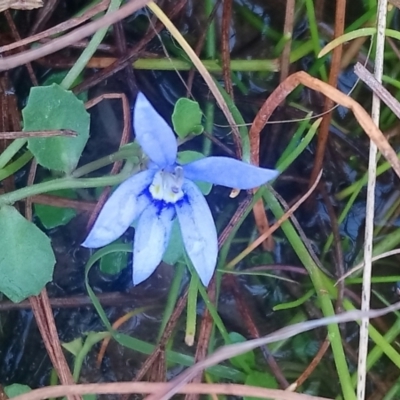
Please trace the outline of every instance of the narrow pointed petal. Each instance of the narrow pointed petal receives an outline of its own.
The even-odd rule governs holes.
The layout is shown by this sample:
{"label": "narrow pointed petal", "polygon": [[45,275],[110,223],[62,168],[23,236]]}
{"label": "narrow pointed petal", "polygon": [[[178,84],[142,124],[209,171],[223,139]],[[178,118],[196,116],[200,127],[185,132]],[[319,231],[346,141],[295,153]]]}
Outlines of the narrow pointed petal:
{"label": "narrow pointed petal", "polygon": [[194,266],[203,284],[207,286],[215,270],[218,253],[218,245],[217,234],[213,218],[207,203],[200,191],[194,183],[185,179],[182,189],[185,195],[183,199],[175,205],[176,208],[183,240],[186,251]]}
{"label": "narrow pointed petal", "polygon": [[120,185],[112,194],[103,207],[87,238],[81,245],[88,248],[98,248],[108,244],[120,237],[149,204],[151,200],[147,195],[143,193],[151,183],[155,172],[152,170],[146,170],[135,175],[129,178]]}
{"label": "narrow pointed petal", "polygon": [[216,157],[208,157],[183,165],[185,177],[191,180],[196,180],[203,181],[218,185],[245,190],[257,187],[277,177],[279,173],[277,170],[266,169],[257,167],[232,158],[214,156]]}
{"label": "narrow pointed petal", "polygon": [[144,152],[158,167],[163,168],[174,164],[177,156],[177,144],[175,136],[171,128],[166,122],[156,111],[151,104],[143,94],[139,92],[134,108],[133,123],[136,139],[142,148]]}
{"label": "narrow pointed petal", "polygon": [[176,215],[173,207],[168,207],[160,209],[156,204],[152,204],[145,209],[139,219],[137,228],[135,232],[133,258],[133,272],[132,277],[134,286],[139,284],[148,278],[154,271],[161,261],[168,243],[173,221]]}

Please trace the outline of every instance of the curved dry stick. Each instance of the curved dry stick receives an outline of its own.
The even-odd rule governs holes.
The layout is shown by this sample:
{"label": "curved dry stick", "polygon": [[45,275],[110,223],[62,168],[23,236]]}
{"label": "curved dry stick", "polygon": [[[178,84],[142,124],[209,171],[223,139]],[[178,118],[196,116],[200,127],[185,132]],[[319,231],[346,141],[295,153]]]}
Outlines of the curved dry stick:
{"label": "curved dry stick", "polygon": [[[152,393],[167,386],[169,383],[159,382],[114,382],[112,383],[80,384],[76,385],[64,385],[41,388],[13,398],[15,400],[38,400],[56,397],[62,397],[66,395],[81,394],[111,394],[136,393],[145,394]],[[332,400],[328,398],[290,392],[281,390],[271,389],[235,384],[188,384],[179,391],[180,393],[193,394],[220,394],[240,396],[248,396],[268,399],[273,398],[277,400]]]}
{"label": "curved dry stick", "polygon": [[278,229],[279,229],[284,222],[289,219],[300,206],[300,205],[304,203],[311,194],[314,191],[318,184],[322,175],[322,171],[321,171],[312,185],[308,190],[293,206],[286,211],[284,215],[279,218],[276,222],[251,243],[238,255],[228,263],[225,268],[228,269],[232,268],[240,261],[249,254],[255,249]]}
{"label": "curved dry stick", "polygon": [[[400,163],[395,152],[379,128],[374,123],[369,115],[361,105],[353,99],[326,83],[317,79],[302,71],[300,71],[290,76],[278,86],[265,102],[259,111],[250,130],[251,149],[258,149],[258,145],[261,130],[263,129],[269,118],[277,106],[298,86],[302,84],[325,95],[335,102],[350,109],[365,132],[375,144],[384,157],[388,160],[395,172],[400,178]],[[252,154],[253,159],[259,159],[259,154]]]}
{"label": "curved dry stick", "polygon": [[261,346],[274,342],[287,339],[301,333],[331,324],[337,324],[352,321],[359,320],[363,318],[376,318],[394,311],[400,310],[400,302],[381,309],[365,311],[353,310],[336,315],[319,319],[307,321],[291,325],[280,329],[270,334],[260,338],[246,341],[242,343],[229,345],[224,346],[218,349],[204,360],[192,366],[173,379],[161,390],[146,397],[145,400],[168,400],[175,394],[194,376],[201,371],[228,359],[253,350]]}
{"label": "curved dry stick", "polygon": [[103,1],[101,3],[88,10],[85,14],[79,17],[73,18],[59,24],[53,27],[39,33],[6,45],[0,47],[0,53],[3,53],[7,51],[12,50],[19,47],[27,45],[31,43],[47,37],[53,35],[61,33],[76,26],[81,24],[87,20],[101,12],[106,10],[109,4],[109,0]]}
{"label": "curved dry stick", "polygon": [[18,54],[0,59],[0,71],[8,70],[35,60],[53,53],[62,49],[94,33],[101,28],[111,25],[125,18],[139,9],[147,5],[150,0],[131,0],[124,6],[114,12],[73,31],[38,48],[22,52]]}

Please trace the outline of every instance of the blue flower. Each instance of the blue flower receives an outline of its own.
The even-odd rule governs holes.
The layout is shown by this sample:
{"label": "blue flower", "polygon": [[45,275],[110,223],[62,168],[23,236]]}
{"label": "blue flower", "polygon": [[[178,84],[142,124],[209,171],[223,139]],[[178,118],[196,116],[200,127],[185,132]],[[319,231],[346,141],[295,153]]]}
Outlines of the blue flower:
{"label": "blue flower", "polygon": [[206,200],[193,181],[203,181],[232,188],[247,189],[257,187],[276,177],[277,171],[260,168],[228,157],[208,157],[183,165],[177,164],[177,141],[171,128],[155,110],[143,94],[139,92],[134,109],[134,127],[136,139],[151,161],[147,170],[137,173],[122,183],[113,193],[105,204],[88,236],[81,246],[89,248],[97,248],[107,245],[122,235],[137,218],[138,221],[134,238],[133,257],[133,284],[137,285],[147,279],[154,271],[161,261],[168,243],[173,221],[177,217],[179,222],[184,246],[203,284],[207,286],[214,272],[218,254],[217,234],[214,222]]}

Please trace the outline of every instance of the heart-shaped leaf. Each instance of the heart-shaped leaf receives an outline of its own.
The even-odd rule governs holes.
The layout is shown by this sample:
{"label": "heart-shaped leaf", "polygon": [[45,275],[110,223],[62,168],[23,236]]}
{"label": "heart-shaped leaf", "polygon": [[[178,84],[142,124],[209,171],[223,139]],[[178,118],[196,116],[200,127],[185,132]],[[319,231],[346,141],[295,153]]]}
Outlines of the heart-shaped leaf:
{"label": "heart-shaped leaf", "polygon": [[38,138],[34,137],[28,139],[28,147],[35,157],[38,163],[48,169],[70,173],[74,170],[89,137],[89,131],[90,117],[86,110],[82,101],[78,99],[71,91],[67,91],[55,83],[49,86],[35,87],[31,89],[27,105],[22,111],[24,127],[24,131],[52,130],[65,129],[73,130],[77,133],[77,137],[65,137],[61,136],[55,137]]}

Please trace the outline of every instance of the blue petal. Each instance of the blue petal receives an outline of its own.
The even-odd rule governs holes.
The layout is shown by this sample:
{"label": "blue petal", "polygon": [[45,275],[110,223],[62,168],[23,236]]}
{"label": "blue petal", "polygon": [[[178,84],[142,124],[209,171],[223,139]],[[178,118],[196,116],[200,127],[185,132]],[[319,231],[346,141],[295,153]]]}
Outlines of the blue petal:
{"label": "blue petal", "polygon": [[194,266],[203,284],[207,286],[215,270],[218,253],[218,245],[217,234],[213,218],[207,203],[200,191],[194,183],[186,179],[182,188],[184,195],[183,199],[175,205],[176,208],[183,240],[186,251]]}
{"label": "blue petal", "polygon": [[161,261],[168,243],[173,221],[176,215],[173,207],[165,207],[160,210],[157,204],[150,204],[143,212],[139,219],[134,238],[133,263],[133,275],[132,273],[133,284],[136,285],[147,279],[154,271]]}
{"label": "blue petal", "polygon": [[107,245],[122,235],[132,223],[143,211],[150,202],[150,198],[142,192],[151,184],[155,172],[152,170],[147,170],[132,176],[122,183],[112,194],[105,204],[87,238],[81,245],[88,248],[98,248]]}
{"label": "blue petal", "polygon": [[249,189],[257,187],[277,177],[279,173],[277,170],[266,169],[257,167],[232,158],[224,157],[206,157],[183,166],[185,177],[191,180],[196,180],[208,182],[214,184],[240,189]]}
{"label": "blue petal", "polygon": [[142,148],[145,154],[155,163],[161,168],[173,165],[175,163],[177,154],[177,144],[175,136],[171,128],[165,121],[156,111],[144,95],[139,92],[136,101],[134,109],[133,123],[136,139]]}

